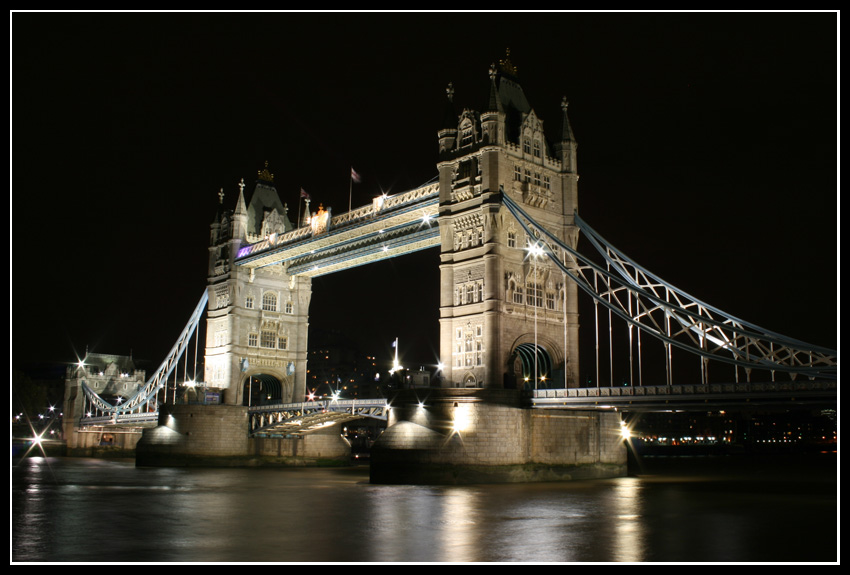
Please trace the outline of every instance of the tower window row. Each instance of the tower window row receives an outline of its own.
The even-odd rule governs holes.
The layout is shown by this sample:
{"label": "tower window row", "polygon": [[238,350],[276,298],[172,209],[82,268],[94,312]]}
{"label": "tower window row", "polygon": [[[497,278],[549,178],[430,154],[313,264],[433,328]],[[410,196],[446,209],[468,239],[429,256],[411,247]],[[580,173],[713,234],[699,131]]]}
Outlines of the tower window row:
{"label": "tower window row", "polygon": [[[277,295],[271,292],[263,293],[261,306],[263,311],[278,311],[278,300]],[[245,299],[245,309],[255,309],[255,303],[254,296],[249,294]],[[291,300],[287,300],[284,304],[284,313],[288,314],[292,314],[295,309]]]}

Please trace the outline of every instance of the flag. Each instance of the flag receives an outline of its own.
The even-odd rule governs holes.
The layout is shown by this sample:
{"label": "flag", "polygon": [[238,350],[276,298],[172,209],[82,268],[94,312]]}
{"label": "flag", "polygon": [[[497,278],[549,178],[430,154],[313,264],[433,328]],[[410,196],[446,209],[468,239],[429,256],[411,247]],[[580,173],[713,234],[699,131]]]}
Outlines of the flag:
{"label": "flag", "polygon": [[351,178],[354,183],[360,183],[361,181],[361,176],[355,171],[353,167],[351,169]]}
{"label": "flag", "polygon": [[308,193],[302,188],[300,192],[300,197],[306,199],[310,199],[310,197]]}

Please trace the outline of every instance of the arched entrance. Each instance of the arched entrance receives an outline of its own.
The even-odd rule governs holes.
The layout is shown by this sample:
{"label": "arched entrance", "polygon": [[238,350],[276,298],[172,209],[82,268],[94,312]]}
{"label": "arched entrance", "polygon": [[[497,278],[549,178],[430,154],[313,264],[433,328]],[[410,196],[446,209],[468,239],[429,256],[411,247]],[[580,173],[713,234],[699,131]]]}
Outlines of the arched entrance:
{"label": "arched entrance", "polygon": [[[514,364],[514,371],[517,378],[522,384],[523,389],[534,389],[547,388],[553,380],[553,363],[550,355],[544,347],[530,342],[526,342],[518,345],[511,356],[516,358]],[[535,368],[537,381],[535,386]]]}
{"label": "arched entrance", "polygon": [[243,398],[242,405],[249,406],[272,404],[283,402],[283,386],[278,378],[269,374],[258,373],[248,376],[243,383]]}

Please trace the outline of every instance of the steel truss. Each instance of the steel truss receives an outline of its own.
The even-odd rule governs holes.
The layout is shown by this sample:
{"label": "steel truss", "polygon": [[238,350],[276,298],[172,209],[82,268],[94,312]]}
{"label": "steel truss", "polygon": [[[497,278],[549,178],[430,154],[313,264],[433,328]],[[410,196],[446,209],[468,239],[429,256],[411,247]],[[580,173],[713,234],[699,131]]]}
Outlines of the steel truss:
{"label": "steel truss", "polygon": [[749,377],[751,370],[765,370],[789,374],[792,379],[797,376],[836,381],[838,364],[836,351],[813,345],[775,333],[734,317],[691,296],[647,271],[607,242],[576,214],[574,223],[604,259],[605,268],[579,253],[537,223],[507,194],[503,194],[503,203],[531,238],[536,238],[539,245],[550,259],[600,305],[625,321],[632,327],[662,341],[666,347],[669,363],[671,347],[677,347],[703,357],[703,369],[708,360],[721,361],[744,369]]}
{"label": "steel truss", "polygon": [[158,406],[157,395],[159,391],[165,387],[168,378],[184,354],[206,308],[208,300],[208,293],[205,289],[203,294],[186,325],[166,358],[154,374],[149,378],[144,386],[124,402],[114,405],[100,397],[83,382],[81,386],[86,398],[94,411],[100,413],[102,417],[84,417],[82,421],[88,423],[97,423],[102,419],[110,419],[114,422],[118,422],[119,418],[133,423],[139,419],[138,414],[156,413]]}

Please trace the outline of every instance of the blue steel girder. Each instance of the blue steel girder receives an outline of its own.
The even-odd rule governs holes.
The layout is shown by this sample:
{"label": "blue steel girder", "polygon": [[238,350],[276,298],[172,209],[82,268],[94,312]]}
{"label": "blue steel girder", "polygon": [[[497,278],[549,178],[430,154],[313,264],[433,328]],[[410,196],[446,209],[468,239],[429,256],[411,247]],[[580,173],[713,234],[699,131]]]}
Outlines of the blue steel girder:
{"label": "blue steel girder", "polygon": [[341,215],[330,218],[327,226],[315,229],[305,226],[278,236],[272,235],[242,248],[237,254],[236,265],[255,268],[278,264],[285,265],[288,274],[314,277],[437,246],[440,241],[438,222],[439,189],[437,184],[429,184],[400,194],[376,198],[371,205],[363,206]]}
{"label": "blue steel girder", "polygon": [[387,421],[388,402],[384,399],[356,400],[340,400],[336,399],[285,404],[268,405],[249,407],[250,431],[251,436],[274,436],[297,435],[314,431],[328,426],[362,418],[371,418]]}
{"label": "blue steel girder", "polygon": [[575,221],[578,228],[604,258],[605,268],[576,251],[537,223],[505,193],[503,199],[505,205],[530,237],[536,237],[542,252],[596,302],[633,326],[665,343],[709,359],[732,364],[747,370],[756,369],[833,380],[837,377],[837,352],[781,335],[736,318],[691,296],[647,271],[609,244],[576,214]]}

